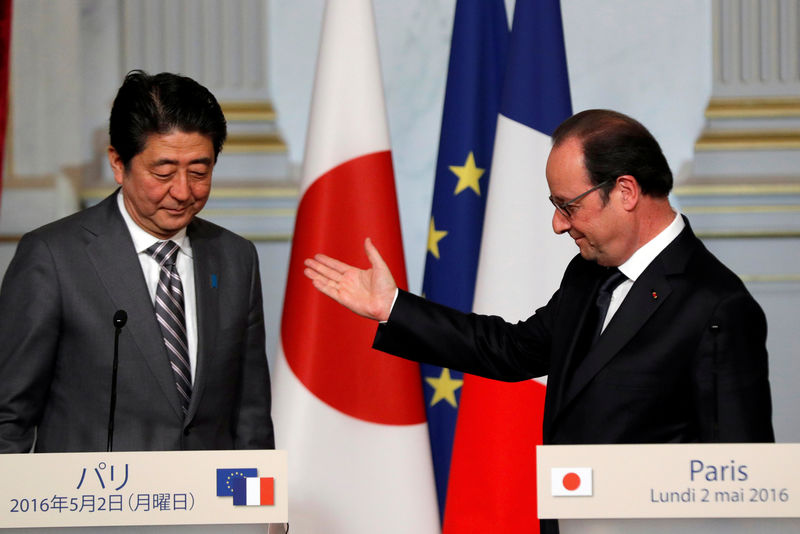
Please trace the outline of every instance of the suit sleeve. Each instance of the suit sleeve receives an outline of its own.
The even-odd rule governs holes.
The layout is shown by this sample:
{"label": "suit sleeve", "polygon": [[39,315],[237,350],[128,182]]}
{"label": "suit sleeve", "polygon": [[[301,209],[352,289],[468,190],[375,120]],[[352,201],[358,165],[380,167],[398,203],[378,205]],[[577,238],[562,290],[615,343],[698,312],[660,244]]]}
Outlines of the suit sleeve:
{"label": "suit sleeve", "polygon": [[58,278],[53,260],[46,243],[34,235],[28,233],[20,242],[0,288],[0,385],[0,453],[22,453],[30,451],[34,441],[35,428],[41,418],[49,390],[57,347],[60,322],[60,311]]}
{"label": "suit sleeve", "polygon": [[254,246],[250,243],[250,259],[251,271],[248,320],[242,365],[240,366],[238,410],[234,423],[234,449],[274,449],[274,432],[271,417],[271,386],[265,344],[265,332],[262,293],[257,253]]}
{"label": "suit sleeve", "polygon": [[558,292],[548,305],[540,309],[527,320],[513,325],[498,317],[463,313],[400,290],[388,322],[379,325],[373,348],[411,360],[436,365],[498,380],[509,381],[519,381],[546,374],[549,369],[553,308],[558,298]]}
{"label": "suit sleeve", "polygon": [[701,344],[700,359],[696,368],[695,385],[699,402],[696,403],[702,442],[774,442],[774,435],[771,418],[771,399],[768,378],[768,358],[766,348],[766,338],[767,328],[765,315],[753,298],[744,290],[723,300],[716,308]]}

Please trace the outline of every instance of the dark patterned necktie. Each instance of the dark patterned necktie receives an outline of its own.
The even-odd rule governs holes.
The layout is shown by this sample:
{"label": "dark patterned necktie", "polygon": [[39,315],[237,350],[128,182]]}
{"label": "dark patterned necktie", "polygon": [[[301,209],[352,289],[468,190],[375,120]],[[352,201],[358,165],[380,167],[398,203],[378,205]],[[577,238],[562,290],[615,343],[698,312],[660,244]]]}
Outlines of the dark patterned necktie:
{"label": "dark patterned necktie", "polygon": [[[598,292],[590,297],[587,313],[582,326],[577,335],[572,355],[568,361],[564,371],[564,381],[568,383],[573,377],[577,370],[600,336],[603,323],[607,314],[611,299],[611,295],[616,287],[628,278],[617,269],[613,268],[606,273],[606,278],[600,285]],[[594,303],[590,298],[594,296]],[[566,391],[567,387],[561,390]]]}
{"label": "dark patterned necktie", "polygon": [[147,249],[147,253],[156,260],[160,267],[159,280],[156,292],[154,307],[157,320],[160,326],[179,395],[184,417],[187,413],[192,391],[189,356],[184,309],[184,298],[182,284],[175,265],[179,246],[172,241],[159,241]]}
{"label": "dark patterned necktie", "polygon": [[616,268],[612,268],[608,277],[602,284],[599,290],[595,303],[597,310],[598,321],[596,325],[595,332],[593,338],[592,345],[597,341],[601,334],[605,320],[610,304],[613,291],[623,282],[628,278]]}

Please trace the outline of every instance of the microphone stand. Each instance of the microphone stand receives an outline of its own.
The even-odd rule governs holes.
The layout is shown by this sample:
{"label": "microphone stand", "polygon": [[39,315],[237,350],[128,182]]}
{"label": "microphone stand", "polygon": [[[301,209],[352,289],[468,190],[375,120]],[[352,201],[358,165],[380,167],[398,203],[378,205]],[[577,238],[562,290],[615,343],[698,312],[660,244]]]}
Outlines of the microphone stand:
{"label": "microphone stand", "polygon": [[122,329],[126,323],[127,319],[127,313],[123,310],[119,310],[114,314],[113,323],[115,328],[114,351],[112,371],[109,415],[108,430],[107,452],[113,451],[113,438],[117,391],[117,381],[119,354],[118,348],[119,342],[119,337]]}

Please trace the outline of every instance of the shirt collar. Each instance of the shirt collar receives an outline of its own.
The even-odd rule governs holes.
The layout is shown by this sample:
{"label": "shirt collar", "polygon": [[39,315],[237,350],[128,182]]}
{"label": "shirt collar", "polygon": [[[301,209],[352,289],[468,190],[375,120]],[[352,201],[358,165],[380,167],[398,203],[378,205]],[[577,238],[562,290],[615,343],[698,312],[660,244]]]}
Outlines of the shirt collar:
{"label": "shirt collar", "polygon": [[621,272],[634,282],[650,264],[681,232],[685,228],[685,223],[680,213],[676,213],[674,220],[663,230],[656,236],[647,243],[638,249],[628,260],[618,267]]}
{"label": "shirt collar", "polygon": [[[132,238],[137,254],[144,252],[157,241],[162,240],[150,234],[138,225],[131,217],[124,204],[122,189],[120,187],[117,197],[117,204],[120,212]],[[186,227],[183,227],[174,235],[168,239],[178,244],[181,252],[192,258],[192,251],[190,241],[187,235]]]}

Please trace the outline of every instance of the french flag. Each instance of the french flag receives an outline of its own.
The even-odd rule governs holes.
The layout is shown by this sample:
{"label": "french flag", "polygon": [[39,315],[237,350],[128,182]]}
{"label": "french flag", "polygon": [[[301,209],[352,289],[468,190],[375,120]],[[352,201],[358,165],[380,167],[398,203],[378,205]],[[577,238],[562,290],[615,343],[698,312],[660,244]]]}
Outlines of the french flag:
{"label": "french flag", "polygon": [[269,477],[238,477],[231,480],[231,484],[233,492],[233,504],[237,506],[257,506],[274,505],[274,478]]}
{"label": "french flag", "polygon": [[291,525],[298,532],[336,534],[439,533],[439,525],[419,365],[371,349],[377,323],[353,314],[316,290],[303,273],[303,260],[320,252],[360,267],[369,267],[363,246],[366,236],[373,240],[401,288],[407,284],[373,12],[370,0],[333,0],[326,3],[312,101],[281,328],[278,355],[274,371],[273,412],[278,448],[289,450],[289,485]]}
{"label": "french flag", "polygon": [[[577,251],[571,241],[552,232],[553,207],[548,200],[549,192],[544,172],[554,129],[572,113],[559,0],[516,0],[491,169],[492,182],[488,194],[473,308],[474,312],[501,316],[512,323],[529,317],[537,307],[544,305],[558,287],[566,265]],[[538,528],[536,498],[536,469],[535,446],[542,443],[542,428],[545,382],[533,380],[517,383],[505,383],[465,374],[454,442],[444,526],[444,534],[481,531],[504,532],[536,532]]]}

